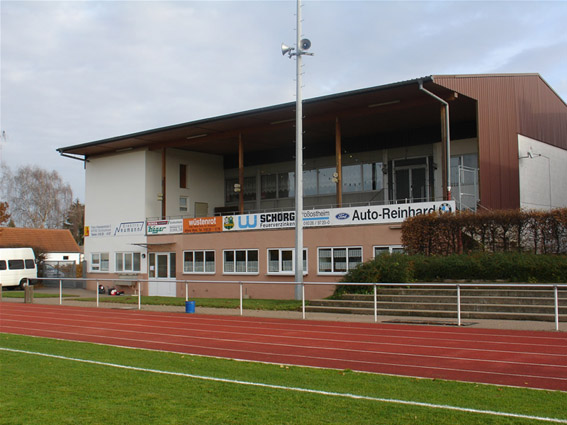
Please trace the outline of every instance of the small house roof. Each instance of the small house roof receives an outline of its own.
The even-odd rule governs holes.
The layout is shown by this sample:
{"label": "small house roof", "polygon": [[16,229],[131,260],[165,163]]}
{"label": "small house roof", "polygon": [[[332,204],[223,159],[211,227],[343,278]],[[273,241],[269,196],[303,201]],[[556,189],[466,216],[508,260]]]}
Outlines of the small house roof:
{"label": "small house roof", "polygon": [[2,227],[0,230],[0,248],[19,247],[29,247],[38,248],[47,253],[81,253],[80,248],[74,239],[71,233],[68,229],[45,229],[23,228]]}

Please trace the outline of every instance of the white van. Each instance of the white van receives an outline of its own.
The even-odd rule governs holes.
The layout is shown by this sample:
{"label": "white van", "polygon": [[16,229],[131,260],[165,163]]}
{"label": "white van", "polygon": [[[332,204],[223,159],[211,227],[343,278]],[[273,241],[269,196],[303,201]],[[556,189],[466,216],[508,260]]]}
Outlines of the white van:
{"label": "white van", "polygon": [[4,287],[14,287],[18,286],[21,289],[33,279],[34,281],[37,277],[37,270],[34,252],[31,248],[0,248],[0,284]]}

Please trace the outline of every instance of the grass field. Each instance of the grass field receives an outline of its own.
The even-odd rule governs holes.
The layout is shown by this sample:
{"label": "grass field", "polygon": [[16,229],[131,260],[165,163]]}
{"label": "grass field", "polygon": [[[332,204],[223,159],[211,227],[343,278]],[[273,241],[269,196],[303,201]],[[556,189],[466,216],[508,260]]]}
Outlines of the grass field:
{"label": "grass field", "polygon": [[[365,373],[243,362],[170,353],[130,349],[4,334],[0,334],[0,377],[3,393],[0,403],[0,424],[11,424],[280,424],[529,424],[545,423],[549,421],[496,415],[492,413],[451,410],[447,406],[553,419],[560,423],[567,423],[567,393],[472,384],[426,379],[403,378]],[[400,404],[400,400],[434,405]],[[66,358],[39,356],[38,352]],[[36,354],[8,351],[4,349],[22,350]],[[79,362],[75,359],[89,360],[96,363]],[[270,386],[254,386],[251,382]],[[314,391],[304,393],[297,388]],[[117,365],[140,369],[126,369]],[[225,380],[209,380],[203,377]]]}

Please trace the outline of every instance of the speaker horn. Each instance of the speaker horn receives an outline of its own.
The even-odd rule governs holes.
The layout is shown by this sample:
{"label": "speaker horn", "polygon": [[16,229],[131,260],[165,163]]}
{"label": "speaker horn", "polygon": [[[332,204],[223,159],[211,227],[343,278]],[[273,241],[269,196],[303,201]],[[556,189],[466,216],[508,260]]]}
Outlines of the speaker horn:
{"label": "speaker horn", "polygon": [[289,53],[291,56],[291,51],[295,50],[293,49],[295,48],[285,45],[287,44],[282,43],[281,45],[281,49],[282,55],[285,55]]}
{"label": "speaker horn", "polygon": [[311,41],[308,39],[302,39],[300,42],[301,49],[304,50],[308,50],[311,46]]}

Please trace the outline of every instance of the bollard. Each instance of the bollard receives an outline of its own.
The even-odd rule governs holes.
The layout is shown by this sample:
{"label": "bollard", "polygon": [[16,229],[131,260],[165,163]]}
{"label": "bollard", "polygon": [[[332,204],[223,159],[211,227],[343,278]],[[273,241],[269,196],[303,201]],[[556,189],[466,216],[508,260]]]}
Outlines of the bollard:
{"label": "bollard", "polygon": [[25,292],[24,303],[28,303],[32,304],[33,303],[34,295],[34,287],[32,286],[26,285],[24,289]]}
{"label": "bollard", "polygon": [[195,301],[186,301],[185,304],[185,312],[188,313],[195,313]]}

